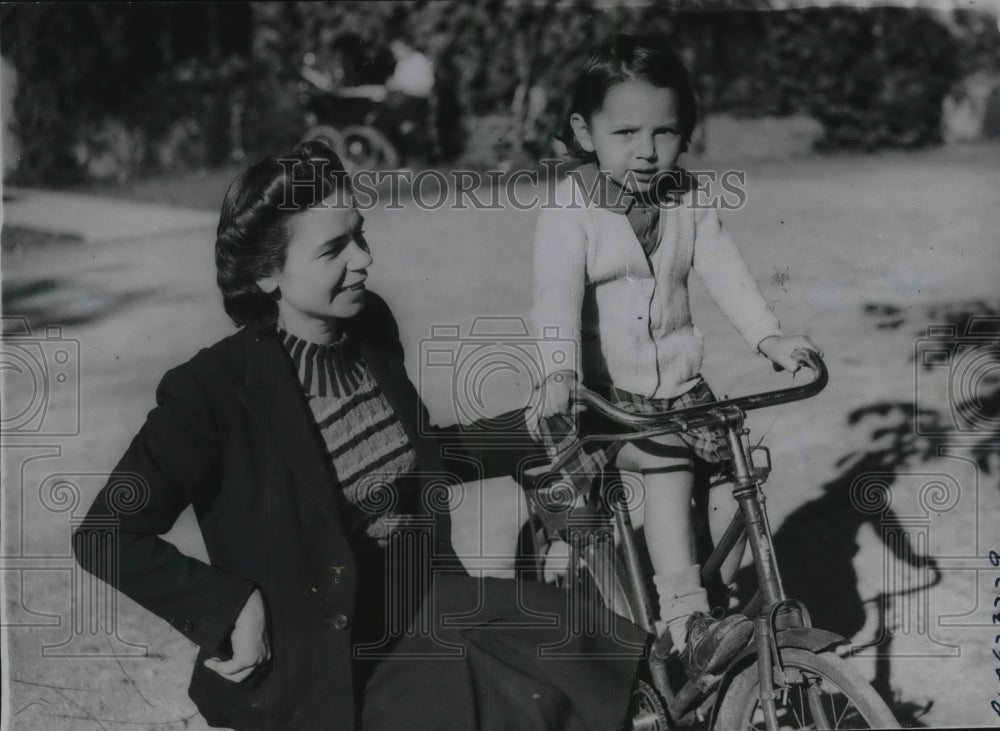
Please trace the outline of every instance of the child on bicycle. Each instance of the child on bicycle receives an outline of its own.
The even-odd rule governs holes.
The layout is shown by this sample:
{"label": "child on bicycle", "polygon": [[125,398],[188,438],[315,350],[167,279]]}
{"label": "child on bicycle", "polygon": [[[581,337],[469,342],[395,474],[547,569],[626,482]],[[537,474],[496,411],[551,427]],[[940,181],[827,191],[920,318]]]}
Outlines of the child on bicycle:
{"label": "child on bicycle", "polygon": [[[785,337],[731,237],[721,225],[717,211],[696,194],[695,180],[676,164],[690,142],[697,117],[696,101],[686,68],[665,45],[619,35],[588,59],[575,85],[566,126],[560,138],[582,165],[556,186],[554,204],[542,207],[535,234],[533,323],[539,334],[553,327],[577,341],[579,372],[552,368],[545,375],[540,414],[549,426],[560,417],[566,422],[578,379],[624,408],[640,412],[673,410],[715,399],[700,373],[703,337],[691,320],[687,280],[691,269],[697,270],[712,296],[752,348],[786,370],[795,371],[794,349],[819,350],[806,336]],[[693,457],[719,462],[725,447],[720,435],[705,429],[627,444],[615,457],[616,467],[640,475],[644,485],[643,521],[660,607],[659,635],[667,631],[689,674],[716,671],[745,646],[753,627],[743,615],[712,620],[695,553],[690,506],[694,484]]]}

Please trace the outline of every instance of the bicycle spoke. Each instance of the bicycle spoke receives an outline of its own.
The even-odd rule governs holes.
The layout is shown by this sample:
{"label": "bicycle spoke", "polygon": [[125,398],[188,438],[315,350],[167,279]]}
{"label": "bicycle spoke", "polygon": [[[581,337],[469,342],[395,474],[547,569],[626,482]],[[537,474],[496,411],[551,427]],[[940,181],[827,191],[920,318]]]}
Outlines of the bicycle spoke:
{"label": "bicycle spoke", "polygon": [[800,728],[805,728],[805,721],[806,717],[801,690],[796,687],[795,694],[801,714],[793,712],[796,720],[796,725]]}
{"label": "bicycle spoke", "polygon": [[[797,729],[837,729],[858,727],[859,722],[865,722],[864,718],[841,688],[819,676],[805,675],[802,682],[791,683],[785,703],[777,708],[781,728],[789,725]],[[752,731],[763,731],[766,727],[763,717],[762,706],[758,703],[752,711],[748,728]]]}
{"label": "bicycle spoke", "polygon": [[815,728],[820,729],[825,729],[836,728],[836,726],[831,726],[827,719],[827,715],[824,708],[822,688],[822,679],[810,677],[806,692],[808,695],[808,704],[810,708]]}
{"label": "bicycle spoke", "polygon": [[844,718],[851,707],[850,699],[845,696],[845,700],[843,710],[837,717],[836,722],[838,729],[841,722]]}
{"label": "bicycle spoke", "polygon": [[836,724],[835,728],[840,728],[840,722],[844,720],[844,715],[852,703],[849,701],[845,701],[844,706],[844,710],[837,714],[837,703],[835,699],[831,698],[830,701],[830,708],[836,716],[836,720],[833,722]]}
{"label": "bicycle spoke", "polygon": [[[784,731],[807,729],[847,729],[881,727],[897,727],[889,709],[860,676],[856,676],[837,658],[796,649],[786,649],[787,657],[783,657],[787,686],[782,691],[777,708],[778,728]],[[767,728],[759,696],[760,688],[758,677],[746,673],[741,687],[735,684],[724,698],[718,714],[719,728],[737,727],[743,731]]]}
{"label": "bicycle spoke", "polygon": [[[850,727],[856,726],[856,722],[860,720],[864,720],[856,708],[851,701],[850,697],[839,688],[834,685],[835,692],[821,693],[820,698],[829,697],[829,717],[834,719],[830,728],[838,729],[842,728],[842,724],[847,721]],[[825,709],[825,703],[821,702],[821,709]]]}

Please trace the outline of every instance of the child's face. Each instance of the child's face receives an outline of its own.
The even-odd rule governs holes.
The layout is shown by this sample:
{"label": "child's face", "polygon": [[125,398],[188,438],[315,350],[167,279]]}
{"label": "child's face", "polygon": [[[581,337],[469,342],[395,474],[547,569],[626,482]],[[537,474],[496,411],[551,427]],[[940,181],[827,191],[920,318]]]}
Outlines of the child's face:
{"label": "child's face", "polygon": [[361,230],[363,219],[353,205],[345,205],[335,194],[319,205],[291,216],[287,224],[290,235],[284,267],[278,272],[257,282],[264,292],[280,291],[278,302],[279,313],[287,326],[313,321],[328,322],[332,320],[352,317],[360,312],[364,304],[367,269],[373,261]]}
{"label": "child's face", "polygon": [[656,87],[644,81],[632,80],[616,85],[608,91],[602,107],[587,121],[579,114],[572,115],[570,121],[577,140],[584,150],[595,153],[600,170],[608,173],[616,182],[638,192],[648,191],[657,174],[673,170],[683,149],[676,95],[672,89]]}

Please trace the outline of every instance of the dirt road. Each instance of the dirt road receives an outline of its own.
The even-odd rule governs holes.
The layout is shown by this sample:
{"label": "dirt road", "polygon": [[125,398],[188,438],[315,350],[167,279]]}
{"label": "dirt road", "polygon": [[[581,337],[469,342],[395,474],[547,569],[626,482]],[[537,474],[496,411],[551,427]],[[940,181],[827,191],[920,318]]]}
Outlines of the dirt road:
{"label": "dirt road", "polygon": [[[1000,316],[1000,146],[978,146],[870,157],[808,158],[747,166],[747,205],[724,216],[788,333],[806,332],[824,347],[832,375],[831,386],[815,400],[753,415],[749,426],[770,445],[776,468],[767,489],[789,588],[805,597],[818,625],[842,632],[860,649],[850,662],[889,696],[903,721],[928,725],[997,725],[989,701],[1000,698],[992,653],[994,580],[1000,573],[985,559],[990,549],[1000,550],[1000,462],[978,432],[954,416],[949,404],[975,390],[975,372],[957,373],[954,365],[922,369],[913,359],[931,323],[967,322],[969,314]],[[153,389],[164,371],[231,330],[215,288],[211,229],[108,243],[58,242],[3,254],[4,288],[42,283],[58,302],[89,303],[78,320],[62,327],[70,386],[52,380],[42,428],[5,441],[4,528],[7,634],[11,729],[205,729],[185,693],[195,647],[128,600],[83,587],[69,557],[69,533],[153,403]],[[452,422],[470,381],[458,370],[422,366],[421,354],[434,325],[457,325],[465,335],[476,317],[525,317],[531,290],[531,211],[418,210],[409,204],[402,210],[371,209],[365,225],[375,259],[369,285],[388,299],[399,319],[409,370],[437,421]],[[692,310],[707,343],[705,374],[717,393],[733,395],[788,383],[750,353],[698,284]],[[525,382],[503,371],[483,386],[484,411],[498,410],[525,396]],[[116,617],[115,632],[91,631],[79,610],[87,601]],[[171,534],[183,549],[199,555],[203,550],[187,515]],[[891,506],[863,501],[881,484],[890,485]],[[941,576],[929,591],[902,592],[934,577],[926,557],[933,557]],[[42,347],[49,358],[59,346],[52,331]],[[962,331],[936,348],[954,353]]]}

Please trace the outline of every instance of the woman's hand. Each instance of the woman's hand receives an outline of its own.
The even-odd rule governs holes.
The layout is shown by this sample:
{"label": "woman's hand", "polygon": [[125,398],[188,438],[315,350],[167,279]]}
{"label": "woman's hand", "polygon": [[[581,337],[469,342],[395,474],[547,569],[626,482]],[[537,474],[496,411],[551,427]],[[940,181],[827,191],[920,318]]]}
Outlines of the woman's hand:
{"label": "woman's hand", "polygon": [[550,544],[544,558],[543,577],[545,582],[550,584],[561,585],[568,575],[569,566],[570,546],[561,539],[555,539]]}
{"label": "woman's hand", "polygon": [[204,665],[232,682],[241,682],[257,668],[270,660],[271,652],[269,643],[266,610],[260,590],[255,590],[249,597],[237,618],[231,636],[233,654],[230,659],[210,658],[205,661]]}
{"label": "woman's hand", "polygon": [[822,351],[811,339],[803,335],[789,336],[775,336],[764,338],[758,345],[758,350],[778,366],[790,372],[794,372],[798,370],[801,364],[793,356],[794,351],[801,349],[812,351],[822,357]]}
{"label": "woman's hand", "polygon": [[551,374],[542,385],[542,401],[540,414],[543,419],[559,414],[568,414],[573,413],[578,409],[571,409],[570,400],[575,395],[577,387],[577,380],[576,375],[573,371],[565,370]]}

